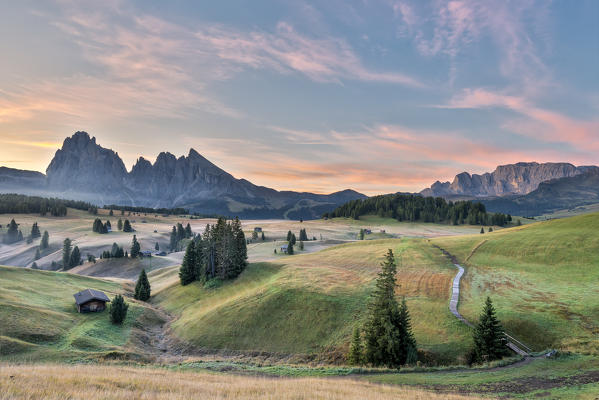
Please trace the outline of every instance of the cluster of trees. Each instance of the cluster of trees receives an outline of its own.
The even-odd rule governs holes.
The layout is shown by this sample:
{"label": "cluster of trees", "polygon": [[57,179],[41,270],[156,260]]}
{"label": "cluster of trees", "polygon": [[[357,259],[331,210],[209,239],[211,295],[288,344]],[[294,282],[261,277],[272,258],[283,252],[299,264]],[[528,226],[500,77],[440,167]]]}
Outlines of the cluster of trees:
{"label": "cluster of trees", "polygon": [[502,214],[495,214],[487,213],[484,205],[478,202],[464,201],[448,202],[440,197],[424,197],[419,195],[401,194],[390,194],[371,197],[372,198],[354,200],[344,204],[333,211],[322,216],[326,218],[343,217],[357,219],[364,215],[377,215],[383,217],[393,218],[399,221],[443,223],[481,225],[495,225],[502,226],[511,221],[511,216]]}
{"label": "cluster of trees", "polygon": [[99,233],[102,234],[107,234],[111,228],[112,230],[110,221],[108,220],[104,223],[98,218],[96,218],[93,223],[93,227],[92,228],[93,232]]}
{"label": "cluster of trees", "polygon": [[31,196],[16,194],[0,194],[0,214],[4,214],[9,213],[13,214],[20,213],[38,213],[43,216],[47,214],[54,216],[67,216],[67,207],[82,210],[88,210],[91,204],[86,202],[53,198],[46,198],[35,196]]}
{"label": "cluster of trees", "polygon": [[124,215],[124,211],[131,212],[149,214],[178,215],[189,215],[189,210],[182,208],[151,208],[147,207],[127,206],[121,206],[112,204],[114,205],[104,205],[104,209],[118,210],[121,211],[121,215]]}
{"label": "cluster of trees", "polygon": [[177,223],[177,225],[172,227],[170,238],[170,250],[175,252],[178,248],[182,240],[191,238],[194,236],[193,232],[189,223],[184,227],[181,223]]}
{"label": "cluster of trees", "polygon": [[126,253],[122,247],[120,247],[115,241],[115,244],[114,242],[110,251],[107,250],[103,252],[100,256],[101,259],[116,258],[122,258],[127,256]]}
{"label": "cluster of trees", "polygon": [[82,264],[82,260],[80,251],[77,245],[73,247],[70,239],[66,238],[63,242],[62,259],[62,265],[64,270],[70,269]]}
{"label": "cluster of trees", "polygon": [[398,368],[402,365],[415,363],[418,359],[417,344],[412,332],[409,312],[404,298],[399,305],[395,295],[397,269],[393,252],[389,249],[377,279],[375,289],[372,295],[368,309],[369,317],[362,328],[363,338],[359,328],[355,329],[348,358],[351,363],[358,364],[368,363],[374,366],[385,366],[391,368]]}
{"label": "cluster of trees", "polygon": [[300,242],[307,241],[309,240],[307,235],[306,230],[305,228],[301,229],[300,228],[299,237]]}
{"label": "cluster of trees", "polygon": [[245,236],[238,218],[228,222],[223,218],[219,218],[216,224],[207,225],[203,234],[195,236],[188,246],[179,273],[181,284],[186,285],[194,281],[204,282],[216,278],[223,280],[236,278],[247,267],[247,249]]}

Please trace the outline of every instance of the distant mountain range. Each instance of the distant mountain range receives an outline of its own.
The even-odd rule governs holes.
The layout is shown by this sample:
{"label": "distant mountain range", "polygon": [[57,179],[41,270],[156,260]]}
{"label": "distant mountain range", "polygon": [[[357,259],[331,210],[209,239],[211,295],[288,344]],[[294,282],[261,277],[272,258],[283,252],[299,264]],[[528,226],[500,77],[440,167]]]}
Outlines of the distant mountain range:
{"label": "distant mountain range", "polygon": [[467,199],[477,200],[485,204],[489,211],[508,213],[523,216],[533,216],[561,209],[566,209],[588,204],[599,203],[599,166],[581,166],[577,167],[568,163],[550,163],[522,162],[520,163],[498,166],[494,172],[480,175],[464,172],[456,175],[452,182],[435,182],[431,187],[419,192],[424,196],[439,196],[450,200]]}
{"label": "distant mountain range", "polygon": [[212,163],[191,148],[188,155],[177,158],[169,152],[161,152],[154,163],[140,157],[129,173],[117,152],[102,147],[85,132],[76,132],[72,137],[66,138],[61,149],[57,151],[46,171],[46,175],[36,172],[0,167],[0,191],[5,192],[14,192],[26,194],[49,195],[65,198],[88,201],[98,205],[111,204],[153,207],[181,207],[205,214],[237,215],[246,218],[274,218],[307,219],[320,217],[324,213],[348,201],[367,197],[353,190],[346,190],[326,195],[288,191],[279,191],[269,188],[255,185],[244,179],[237,179]]}

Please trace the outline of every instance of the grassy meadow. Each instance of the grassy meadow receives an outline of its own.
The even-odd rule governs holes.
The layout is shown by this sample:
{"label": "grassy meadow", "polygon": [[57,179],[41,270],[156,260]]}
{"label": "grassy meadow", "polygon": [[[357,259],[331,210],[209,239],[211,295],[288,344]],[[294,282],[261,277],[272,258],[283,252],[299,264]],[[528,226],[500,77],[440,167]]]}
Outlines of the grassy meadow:
{"label": "grassy meadow", "polygon": [[599,283],[599,212],[569,218],[552,220],[480,235],[434,239],[432,242],[444,248],[457,257],[466,267],[460,310],[468,318],[475,320],[480,311],[480,306],[486,296],[491,296],[505,327],[517,337],[537,350],[554,348],[599,355],[599,298],[597,290]]}
{"label": "grassy meadow", "polygon": [[109,320],[108,312],[81,314],[77,312],[73,297],[74,293],[87,288],[92,288],[104,291],[111,299],[115,294],[126,293],[126,289],[121,283],[64,273],[40,271],[11,267],[0,267],[0,360],[62,360],[87,358],[91,359],[118,356],[133,350],[129,345],[131,333],[137,320],[152,310],[131,299],[127,300],[130,305],[126,321],[122,326],[113,325]]}
{"label": "grassy meadow", "polygon": [[356,242],[328,248],[316,253],[281,257],[275,262],[254,263],[235,281],[225,283],[217,289],[205,288],[199,283],[180,286],[176,269],[156,271],[150,274],[150,282],[156,289],[152,303],[177,316],[171,327],[178,337],[199,347],[218,350],[257,351],[285,354],[309,354],[325,353],[333,360],[339,361],[344,357],[353,328],[362,323],[367,314],[368,297],[372,289],[384,255],[389,247],[395,252],[398,264],[398,295],[406,297],[412,316],[415,334],[421,347],[432,362],[457,362],[470,344],[469,330],[458,322],[448,311],[449,287],[456,270],[439,251],[422,239],[389,239]]}

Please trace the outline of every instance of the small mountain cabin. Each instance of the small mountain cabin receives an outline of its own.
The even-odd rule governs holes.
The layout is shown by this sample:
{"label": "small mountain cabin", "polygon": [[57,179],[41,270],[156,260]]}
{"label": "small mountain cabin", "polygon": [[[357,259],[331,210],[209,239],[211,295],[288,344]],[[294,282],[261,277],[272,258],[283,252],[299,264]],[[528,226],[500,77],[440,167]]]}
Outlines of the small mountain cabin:
{"label": "small mountain cabin", "polygon": [[260,227],[255,227],[254,230],[254,232],[260,233],[262,232],[262,228]]}
{"label": "small mountain cabin", "polygon": [[100,312],[106,309],[106,302],[110,302],[110,300],[105,293],[92,289],[86,289],[73,295],[76,303],[78,312],[82,313],[91,312]]}

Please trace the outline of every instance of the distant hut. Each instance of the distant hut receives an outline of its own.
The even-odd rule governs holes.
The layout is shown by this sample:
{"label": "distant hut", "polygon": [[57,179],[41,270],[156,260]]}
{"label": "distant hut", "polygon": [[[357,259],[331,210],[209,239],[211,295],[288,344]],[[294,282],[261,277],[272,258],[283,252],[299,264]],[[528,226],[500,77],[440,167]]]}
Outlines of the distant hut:
{"label": "distant hut", "polygon": [[262,232],[262,228],[260,227],[255,227],[254,230],[254,232],[260,233]]}
{"label": "distant hut", "polygon": [[78,312],[82,313],[87,312],[99,312],[103,311],[106,307],[106,303],[111,301],[110,300],[105,293],[92,289],[86,289],[73,295],[77,306]]}
{"label": "distant hut", "polygon": [[148,250],[144,250],[139,253],[144,257],[150,257],[152,256],[152,252]]}
{"label": "distant hut", "polygon": [[283,244],[280,248],[280,251],[283,253],[287,253],[288,249],[288,245],[286,243],[284,246]]}

